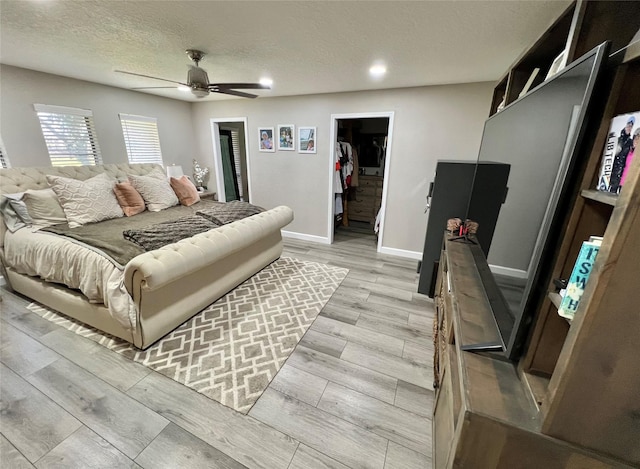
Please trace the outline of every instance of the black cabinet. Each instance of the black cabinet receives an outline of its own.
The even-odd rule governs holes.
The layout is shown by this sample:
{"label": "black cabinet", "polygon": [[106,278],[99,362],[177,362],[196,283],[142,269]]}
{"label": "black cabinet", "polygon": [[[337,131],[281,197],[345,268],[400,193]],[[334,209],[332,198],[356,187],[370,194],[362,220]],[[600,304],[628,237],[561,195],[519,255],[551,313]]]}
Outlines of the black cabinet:
{"label": "black cabinet", "polygon": [[481,200],[477,199],[474,202],[473,220],[479,223],[477,238],[486,256],[489,250],[500,208],[505,198],[510,164],[482,162],[478,164],[474,161],[449,161],[443,160],[437,162],[436,173],[430,189],[431,199],[418,288],[418,292],[433,297],[437,264],[440,258],[444,233],[449,218],[466,219],[472,187],[475,195],[480,195]]}

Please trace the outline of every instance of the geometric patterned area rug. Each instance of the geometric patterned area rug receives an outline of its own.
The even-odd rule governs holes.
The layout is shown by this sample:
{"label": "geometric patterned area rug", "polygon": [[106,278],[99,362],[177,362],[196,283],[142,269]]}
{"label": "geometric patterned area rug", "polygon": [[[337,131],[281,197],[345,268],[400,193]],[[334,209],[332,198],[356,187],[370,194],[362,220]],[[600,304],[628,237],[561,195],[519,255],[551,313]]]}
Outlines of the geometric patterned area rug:
{"label": "geometric patterned area rug", "polygon": [[106,334],[35,303],[29,304],[28,309],[51,321],[123,355],[245,415],[264,391],[347,274],[349,270],[322,264],[281,257],[170,333],[144,352],[123,340]]}

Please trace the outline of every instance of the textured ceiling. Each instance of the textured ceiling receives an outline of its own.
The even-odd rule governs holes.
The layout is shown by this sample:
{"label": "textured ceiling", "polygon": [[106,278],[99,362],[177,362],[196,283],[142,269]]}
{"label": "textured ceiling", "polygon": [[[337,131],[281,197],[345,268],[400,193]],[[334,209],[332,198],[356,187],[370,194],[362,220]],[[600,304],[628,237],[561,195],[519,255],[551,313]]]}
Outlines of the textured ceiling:
{"label": "textured ceiling", "polygon": [[[0,0],[0,63],[123,88],[146,86],[163,86],[163,82],[115,73],[119,69],[180,81],[186,81],[188,59],[183,50],[194,47],[208,54],[201,64],[213,82],[254,82],[267,75],[274,80],[273,90],[256,92],[261,96],[280,96],[497,80],[526,47],[530,46],[567,6],[570,0],[534,1],[236,1]],[[171,88],[145,91],[174,99],[195,100],[191,94]],[[387,64],[388,72],[381,80],[370,79],[368,69],[376,60]],[[218,94],[204,99],[229,99]]]}

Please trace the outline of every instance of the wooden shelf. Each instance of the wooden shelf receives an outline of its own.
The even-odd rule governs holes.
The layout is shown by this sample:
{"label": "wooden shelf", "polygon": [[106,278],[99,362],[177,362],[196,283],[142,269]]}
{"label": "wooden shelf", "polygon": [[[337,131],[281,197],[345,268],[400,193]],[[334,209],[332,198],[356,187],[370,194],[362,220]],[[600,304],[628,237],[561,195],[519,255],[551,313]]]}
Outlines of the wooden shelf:
{"label": "wooden shelf", "polygon": [[[629,169],[624,188],[618,195],[593,190],[599,178],[600,164],[612,117],[640,110],[640,41],[631,42],[640,27],[640,2],[577,0],[517,59],[496,84],[489,112],[493,115],[504,95],[507,106],[516,99],[533,68],[540,68],[539,76],[545,76],[553,59],[564,49],[567,54],[567,63],[571,63],[605,41],[609,41],[611,54],[598,77],[584,134],[575,148],[575,163],[567,176],[566,199],[556,212],[562,222],[548,247],[529,301],[533,320],[523,355],[517,364],[497,360],[494,354],[463,351],[457,342],[492,338],[486,320],[485,299],[478,296],[472,275],[458,270],[469,261],[463,252],[450,252],[451,268],[452,291],[440,291],[452,312],[454,340],[448,343],[456,344],[463,417],[448,427],[457,430],[451,435],[440,435],[439,424],[434,422],[434,445],[451,445],[435,459],[435,467],[508,467],[528,457],[540,467],[583,457],[606,461],[614,467],[640,467],[640,427],[637,420],[637,391],[640,387],[636,356],[640,327],[640,317],[632,306],[640,303],[640,290],[629,280],[640,276],[640,159],[634,159]],[[562,298],[554,290],[552,279],[569,277],[582,243],[592,235],[603,236],[602,246],[574,319],[569,321],[556,314]],[[507,403],[511,393],[521,396],[512,405]],[[565,451],[564,456],[547,459],[554,451]],[[450,251],[469,249],[451,245]],[[568,462],[557,467],[572,467]]]}
{"label": "wooden shelf", "polygon": [[560,294],[556,292],[550,292],[549,291],[548,296],[553,305],[557,308],[559,308],[562,300],[562,298]]}
{"label": "wooden shelf", "polygon": [[[618,462],[577,445],[568,444],[566,440],[545,434],[542,430],[542,410],[547,406],[549,379],[523,372],[517,363],[505,360],[501,354],[463,350],[458,338],[483,337],[492,324],[484,324],[482,311],[488,307],[486,293],[482,288],[482,282],[476,274],[477,262],[471,252],[471,245],[445,240],[445,248],[440,261],[435,301],[438,306],[438,318],[450,316],[454,325],[454,338],[441,346],[442,342],[449,331],[438,326],[434,341],[442,352],[439,385],[434,401],[433,430],[434,468],[514,467],[524,460],[538,467],[550,466],[567,469],[577,467],[618,467]],[[443,268],[448,268],[451,280],[451,291],[442,279],[447,278]],[[481,313],[472,323],[467,320],[476,313]],[[578,465],[561,462],[579,461]]]}
{"label": "wooden shelf", "polygon": [[521,375],[522,379],[527,385],[534,400],[539,409],[543,406],[545,402],[549,384],[549,378],[529,373],[523,372]]}
{"label": "wooden shelf", "polygon": [[618,195],[606,192],[594,190],[586,190],[586,189],[581,192],[581,196],[586,199],[592,200],[603,203],[608,205],[615,206],[618,199]]}

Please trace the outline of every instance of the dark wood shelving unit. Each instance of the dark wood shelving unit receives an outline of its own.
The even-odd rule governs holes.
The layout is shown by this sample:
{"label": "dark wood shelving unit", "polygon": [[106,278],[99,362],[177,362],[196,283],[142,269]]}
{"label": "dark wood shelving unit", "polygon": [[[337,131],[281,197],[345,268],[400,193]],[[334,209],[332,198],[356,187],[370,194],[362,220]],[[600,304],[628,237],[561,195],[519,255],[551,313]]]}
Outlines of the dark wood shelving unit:
{"label": "dark wood shelving unit", "polygon": [[[486,297],[468,288],[475,280],[468,275],[473,269],[465,259],[467,246],[447,242],[441,259],[435,298],[438,329],[436,346],[440,353],[437,377],[439,384],[434,407],[434,467],[515,467],[524,461],[564,468],[593,467],[640,467],[640,425],[638,401],[640,382],[636,357],[640,334],[640,291],[636,280],[640,275],[640,158],[634,158],[620,195],[595,191],[605,142],[613,116],[640,110],[640,41],[631,42],[640,27],[640,2],[613,1],[609,2],[577,1],[523,54],[496,84],[489,114],[495,113],[504,96],[507,105],[515,101],[534,68],[540,68],[538,79],[545,76],[553,59],[565,49],[568,64],[605,41],[611,41],[611,55],[606,63],[585,137],[575,152],[577,162],[570,172],[570,195],[557,213],[565,220],[546,258],[550,268],[537,280],[531,313],[535,316],[522,355],[517,362],[506,362],[483,352],[479,354],[460,349],[459,341],[472,331],[481,331],[483,325],[468,323],[467,317],[485,317]],[[569,278],[582,243],[591,236],[603,236],[602,245],[573,321],[558,316],[559,294],[555,293],[553,278]]]}

